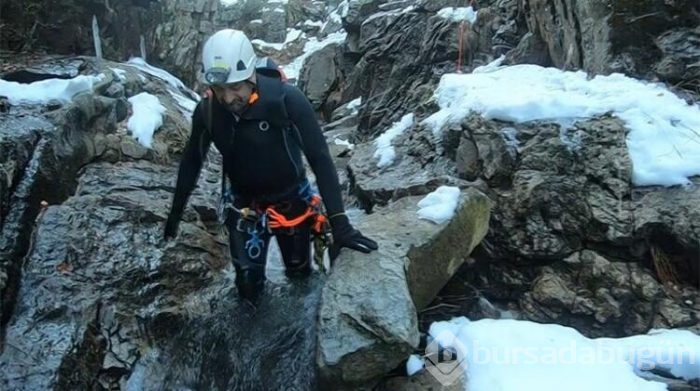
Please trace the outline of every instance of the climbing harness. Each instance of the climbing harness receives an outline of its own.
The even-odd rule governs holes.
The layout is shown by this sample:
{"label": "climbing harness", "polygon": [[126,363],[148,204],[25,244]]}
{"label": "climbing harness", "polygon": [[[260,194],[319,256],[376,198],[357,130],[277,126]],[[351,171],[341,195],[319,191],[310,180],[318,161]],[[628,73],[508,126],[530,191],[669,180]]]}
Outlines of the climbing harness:
{"label": "climbing harness", "polygon": [[296,217],[289,218],[277,210],[279,206],[274,204],[260,207],[254,205],[242,208],[236,208],[233,202],[234,198],[228,186],[224,185],[219,208],[220,213],[219,222],[224,223],[230,210],[235,211],[239,216],[235,229],[240,232],[247,233],[250,237],[245,243],[244,248],[251,259],[258,259],[264,251],[264,240],[260,237],[265,233],[273,233],[274,231],[287,230],[293,231],[298,226],[311,220],[310,230],[311,230],[314,252],[314,261],[321,271],[325,272],[324,259],[324,253],[331,243],[331,233],[329,221],[323,210],[321,197],[313,191],[309,183],[305,181],[298,191],[298,196],[306,203],[306,209]]}

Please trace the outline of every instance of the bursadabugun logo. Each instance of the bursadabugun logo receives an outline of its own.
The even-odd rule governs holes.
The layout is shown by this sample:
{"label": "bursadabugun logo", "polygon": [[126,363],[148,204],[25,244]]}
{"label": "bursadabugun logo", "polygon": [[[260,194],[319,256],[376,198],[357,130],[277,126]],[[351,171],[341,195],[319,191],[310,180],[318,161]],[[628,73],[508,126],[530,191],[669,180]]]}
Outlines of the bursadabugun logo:
{"label": "bursadabugun logo", "polygon": [[463,374],[467,367],[466,357],[467,351],[466,347],[454,334],[446,330],[436,336],[427,346],[425,350],[425,367],[442,385],[447,386],[453,383]]}

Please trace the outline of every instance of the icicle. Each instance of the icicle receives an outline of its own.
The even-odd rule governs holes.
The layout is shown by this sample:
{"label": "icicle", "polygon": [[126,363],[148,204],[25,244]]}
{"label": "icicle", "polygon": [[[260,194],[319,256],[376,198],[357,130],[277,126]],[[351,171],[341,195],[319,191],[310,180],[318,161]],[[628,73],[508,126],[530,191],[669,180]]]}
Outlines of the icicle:
{"label": "icicle", "polygon": [[101,42],[99,34],[99,29],[97,19],[95,15],[93,15],[92,25],[93,37],[95,49],[95,53],[97,60],[98,67],[102,66],[101,65],[102,59],[102,53]]}
{"label": "icicle", "polygon": [[140,35],[140,50],[141,58],[145,61],[147,61],[146,53],[145,40],[143,35]]}

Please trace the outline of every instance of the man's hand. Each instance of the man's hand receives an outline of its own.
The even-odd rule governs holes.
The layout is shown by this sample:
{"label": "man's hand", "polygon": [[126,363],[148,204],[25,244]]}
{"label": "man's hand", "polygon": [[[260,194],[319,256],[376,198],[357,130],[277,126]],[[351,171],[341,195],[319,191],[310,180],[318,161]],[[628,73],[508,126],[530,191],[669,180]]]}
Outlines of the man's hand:
{"label": "man's hand", "polygon": [[331,223],[333,234],[333,242],[329,249],[329,256],[332,261],[336,259],[340,252],[341,248],[345,247],[348,248],[365,253],[369,253],[374,250],[378,250],[378,244],[373,240],[365,236],[351,225],[346,215],[342,214],[331,217]]}
{"label": "man's hand", "polygon": [[180,218],[180,216],[175,216],[170,214],[165,225],[164,234],[164,239],[167,241],[174,239],[177,235]]}

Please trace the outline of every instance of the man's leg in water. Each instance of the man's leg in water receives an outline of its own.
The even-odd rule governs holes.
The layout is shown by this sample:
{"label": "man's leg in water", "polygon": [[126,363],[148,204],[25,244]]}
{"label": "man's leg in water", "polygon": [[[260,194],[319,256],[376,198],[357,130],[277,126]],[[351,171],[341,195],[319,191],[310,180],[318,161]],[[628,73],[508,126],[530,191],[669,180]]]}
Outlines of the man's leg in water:
{"label": "man's leg in water", "polygon": [[[287,228],[276,231],[275,235],[285,266],[287,276],[303,276],[308,275],[311,269],[310,264],[311,248],[310,233],[311,222],[307,221],[291,229]],[[300,199],[279,203],[275,209],[289,219],[293,219],[302,214],[306,210],[307,206],[306,202]]]}
{"label": "man's leg in water", "polygon": [[[258,232],[260,241],[259,243],[259,254],[256,248],[251,251],[252,242],[249,242],[253,235],[248,232],[249,222],[243,221],[240,227],[238,225],[239,215],[234,213],[229,220],[229,227],[230,250],[233,265],[236,273],[235,281],[240,296],[252,301],[256,299],[263,290],[265,278],[265,267],[269,244],[270,236],[266,231]],[[246,243],[250,246],[246,249]]]}
{"label": "man's leg in water", "polygon": [[306,222],[294,228],[291,232],[280,232],[275,234],[286,269],[287,276],[305,276],[309,274],[311,270],[310,260],[311,256],[311,239],[310,223]]}

